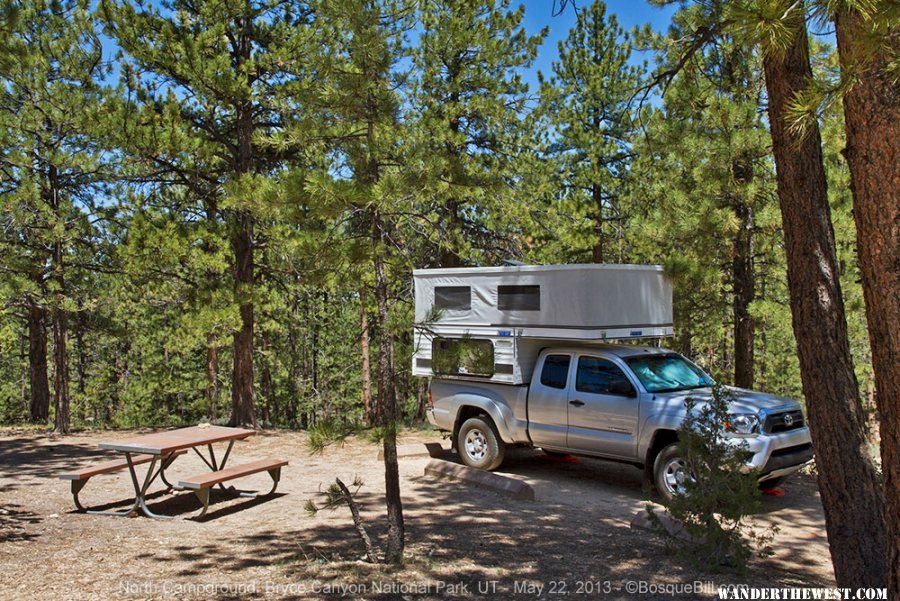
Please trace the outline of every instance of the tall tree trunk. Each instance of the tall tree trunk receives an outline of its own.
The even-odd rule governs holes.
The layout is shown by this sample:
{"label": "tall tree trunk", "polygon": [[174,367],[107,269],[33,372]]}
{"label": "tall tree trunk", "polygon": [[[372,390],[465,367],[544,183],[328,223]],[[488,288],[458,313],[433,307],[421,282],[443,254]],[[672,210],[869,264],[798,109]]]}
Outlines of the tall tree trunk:
{"label": "tall tree trunk", "polygon": [[47,311],[36,303],[32,303],[28,310],[29,351],[30,410],[30,421],[34,423],[46,423],[49,418],[50,396],[48,374],[46,317]]}
{"label": "tall tree trunk", "polygon": [[[64,308],[64,301],[67,290],[65,277],[64,254],[64,247],[62,239],[57,238],[52,245],[52,277],[56,284],[55,301],[52,311],[54,383],[55,429],[62,434],[69,434],[71,426],[68,357],[68,331],[67,314]],[[48,170],[47,187],[45,191],[47,203],[51,208],[56,218],[62,220],[60,196],[59,175],[56,166],[50,166]]]}
{"label": "tall tree trunk", "polygon": [[370,338],[367,307],[367,291],[365,285],[361,285],[359,290],[360,312],[361,345],[362,365],[362,398],[364,409],[364,413],[367,417],[371,415],[372,394],[371,379],[370,356]]}
{"label": "tall tree trunk", "polygon": [[[819,485],[833,565],[838,586],[851,588],[883,586],[886,579],[883,497],[877,485],[874,468],[866,454],[864,418],[850,352],[829,207],[819,131],[816,125],[804,138],[792,134],[785,119],[794,96],[808,88],[812,80],[806,29],[802,16],[795,19],[798,29],[789,47],[782,52],[769,51],[764,58],[770,124],[786,250],[789,292],[803,387],[816,454]],[[804,6],[783,0],[784,10],[804,11]]]}
{"label": "tall tree trunk", "polygon": [[[234,334],[233,352],[232,414],[231,425],[257,426],[254,392],[254,370],[253,359],[254,337],[254,303],[255,285],[254,262],[254,217],[249,210],[239,209],[234,212],[231,238],[234,262],[234,283],[241,321],[241,328]],[[255,126],[252,106],[248,100],[242,100],[236,108],[236,140],[234,172],[240,178],[252,173],[254,164],[253,138]],[[248,14],[237,18],[235,24],[239,30],[232,48],[232,58],[239,71],[243,71],[245,63],[251,58],[253,43],[252,35],[253,17]],[[250,86],[249,76],[247,72],[247,82]]]}
{"label": "tall tree trunk", "polygon": [[383,255],[385,248],[383,227],[380,216],[375,214],[372,221],[373,227],[373,257],[375,276],[375,292],[377,308],[379,339],[377,366],[378,396],[375,405],[376,424],[383,428],[383,442],[388,530],[385,559],[389,563],[399,563],[402,559],[405,542],[403,510],[400,492],[398,459],[396,445],[396,430],[399,414],[395,386],[395,372],[393,362],[393,342],[389,327],[389,290]]}
{"label": "tall tree trunk", "polygon": [[55,424],[55,429],[62,434],[70,434],[71,424],[69,386],[68,355],[67,343],[68,333],[67,314],[61,307],[57,306],[53,310],[54,378]]}
{"label": "tall tree trunk", "polygon": [[207,416],[209,420],[216,420],[218,416],[219,384],[218,379],[219,364],[218,347],[218,336],[214,333],[208,333],[207,338],[206,369],[206,384],[205,395],[207,407]]}
{"label": "tall tree trunk", "polygon": [[[857,10],[839,9],[835,18],[838,49],[842,72],[858,74],[859,80],[843,98],[847,147],[844,152],[850,170],[859,259],[876,387],[876,402],[880,418],[881,450],[885,497],[885,518],[889,543],[887,574],[888,598],[900,599],[900,91],[888,72],[888,52],[883,45],[867,62],[864,46],[869,33],[866,21]],[[900,51],[900,33],[896,29],[885,42],[895,52]]]}
{"label": "tall tree trunk", "polygon": [[733,284],[734,356],[734,385],[743,388],[752,388],[754,383],[754,346],[755,324],[750,312],[750,306],[755,297],[755,282],[753,266],[753,248],[752,244],[753,214],[752,207],[745,203],[739,201],[733,208],[741,226],[733,242],[732,276]]}
{"label": "tall tree trunk", "polygon": [[271,359],[270,354],[271,340],[268,332],[263,329],[261,336],[262,366],[260,380],[260,388],[263,401],[261,412],[263,422],[267,423],[271,422],[271,412],[273,401],[273,381],[271,373],[270,361]]}
{"label": "tall tree trunk", "polygon": [[603,227],[604,223],[603,208],[603,203],[601,187],[597,184],[592,184],[591,187],[593,204],[594,220],[594,243],[592,249],[592,263],[599,264],[604,262],[604,236]]}
{"label": "tall tree trunk", "polygon": [[443,237],[442,243],[439,248],[439,266],[442,268],[453,268],[461,266],[462,262],[459,251],[464,235],[464,231],[459,213],[459,203],[454,199],[449,199],[446,204],[446,209],[448,217],[446,224],[447,230]]}
{"label": "tall tree trunk", "polygon": [[88,405],[86,396],[87,364],[87,354],[84,341],[84,334],[86,327],[84,313],[77,313],[75,323],[75,333],[77,352],[76,377],[77,379],[76,390],[78,394],[78,411],[80,419],[83,421],[88,417]]}
{"label": "tall tree trunk", "polygon": [[232,413],[230,423],[235,426],[257,426],[254,395],[253,337],[254,333],[254,315],[253,292],[254,288],[253,245],[253,231],[252,216],[241,211],[236,218],[235,230],[232,237],[232,247],[234,255],[234,272],[236,293],[239,303],[241,326],[234,336],[233,355]]}

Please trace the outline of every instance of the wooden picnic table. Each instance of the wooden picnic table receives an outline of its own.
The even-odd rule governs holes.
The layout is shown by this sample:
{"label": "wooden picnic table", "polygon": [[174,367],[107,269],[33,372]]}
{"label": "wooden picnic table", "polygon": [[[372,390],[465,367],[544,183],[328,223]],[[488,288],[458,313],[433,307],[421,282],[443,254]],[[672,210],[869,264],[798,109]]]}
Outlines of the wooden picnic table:
{"label": "wooden picnic table", "polygon": [[[134,487],[135,499],[132,507],[125,511],[90,511],[89,513],[109,515],[130,515],[138,510],[148,517],[161,518],[172,518],[151,512],[146,503],[146,493],[158,476],[171,489],[192,490],[204,505],[199,517],[207,512],[209,501],[209,490],[217,484],[224,490],[224,481],[268,470],[274,484],[268,494],[273,493],[280,479],[280,468],[288,462],[276,459],[265,459],[229,468],[225,467],[235,442],[252,436],[257,432],[247,429],[204,425],[143,435],[123,440],[99,443],[100,448],[124,453],[124,461],[112,461],[61,475],[62,479],[72,480],[72,491],[77,508],[84,509],[78,499],[78,493],[92,476],[121,470],[127,467]],[[211,471],[188,478],[174,486],[166,480],[165,471],[176,458],[192,449]],[[217,461],[213,444],[228,442],[221,462]],[[142,482],[138,477],[135,465],[151,463]],[[204,446],[208,452],[208,458],[199,449]],[[244,496],[255,496],[255,493],[239,493]]]}

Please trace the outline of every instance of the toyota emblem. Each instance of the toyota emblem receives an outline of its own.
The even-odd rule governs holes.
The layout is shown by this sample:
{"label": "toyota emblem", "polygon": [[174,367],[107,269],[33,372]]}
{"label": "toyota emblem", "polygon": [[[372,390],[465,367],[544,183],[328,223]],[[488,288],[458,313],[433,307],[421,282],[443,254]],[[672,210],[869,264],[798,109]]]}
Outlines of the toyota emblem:
{"label": "toyota emblem", "polygon": [[793,415],[789,414],[785,414],[783,417],[783,421],[785,425],[789,427],[793,425],[794,421]]}

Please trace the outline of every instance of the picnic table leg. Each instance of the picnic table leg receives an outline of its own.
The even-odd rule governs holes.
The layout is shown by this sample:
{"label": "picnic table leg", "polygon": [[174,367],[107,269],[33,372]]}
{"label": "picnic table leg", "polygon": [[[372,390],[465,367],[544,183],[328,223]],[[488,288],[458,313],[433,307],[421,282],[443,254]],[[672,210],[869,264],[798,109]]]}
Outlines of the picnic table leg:
{"label": "picnic table leg", "polygon": [[162,518],[173,519],[175,516],[168,516],[154,513],[147,506],[145,500],[145,495],[148,488],[157,475],[162,471],[162,466],[158,472],[154,472],[158,458],[155,454],[152,459],[146,476],[143,485],[139,485],[131,454],[126,452],[126,457],[135,490],[136,496],[135,504],[136,508],[140,508],[146,516],[154,518]]}
{"label": "picnic table leg", "polygon": [[[231,440],[229,443],[221,463],[218,467],[218,470],[223,470],[228,459],[232,449],[235,441]],[[219,483],[219,487],[223,490],[228,490],[228,488],[224,486],[224,483]],[[232,490],[234,489],[232,486]]]}
{"label": "picnic table leg", "polygon": [[[217,463],[214,451],[212,444],[208,444],[209,460],[195,447],[193,447],[194,452],[196,453],[213,472],[223,469],[229,457],[235,441],[231,439],[222,460],[221,464]],[[219,487],[223,490],[228,490],[223,483],[219,483]]]}
{"label": "picnic table leg", "polygon": [[[86,513],[97,515],[128,516],[139,509],[140,505],[140,491],[136,475],[130,453],[126,453],[126,459],[128,463],[129,471],[136,494],[134,502],[130,508],[124,511],[91,510]],[[151,470],[155,460],[155,456],[151,464]],[[77,501],[76,495],[76,505],[80,506]],[[74,481],[73,483],[73,493],[74,491]]]}
{"label": "picnic table leg", "polygon": [[203,517],[207,513],[209,504],[210,488],[203,488],[193,491],[203,505],[201,512],[195,516],[192,516],[193,519],[198,519]]}
{"label": "picnic table leg", "polygon": [[90,478],[86,478],[82,480],[71,480],[71,490],[73,497],[74,503],[76,507],[79,511],[87,511],[85,507],[80,503],[79,498],[79,494],[81,490],[86,484]]}
{"label": "picnic table leg", "polygon": [[165,475],[165,471],[174,461],[177,457],[176,453],[172,453],[163,460],[160,467],[159,472],[159,476],[165,485],[167,486],[168,490],[172,490],[176,488],[173,484],[168,481]]}

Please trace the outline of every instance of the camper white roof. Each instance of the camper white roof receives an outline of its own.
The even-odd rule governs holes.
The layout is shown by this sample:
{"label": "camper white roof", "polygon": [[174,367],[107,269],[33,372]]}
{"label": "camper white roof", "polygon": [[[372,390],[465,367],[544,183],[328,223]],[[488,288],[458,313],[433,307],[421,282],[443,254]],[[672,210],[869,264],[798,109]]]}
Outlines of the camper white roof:
{"label": "camper white roof", "polygon": [[428,269],[414,271],[416,322],[419,329],[442,335],[472,335],[572,339],[603,339],[672,336],[672,284],[659,265],[547,265],[474,268]]}

